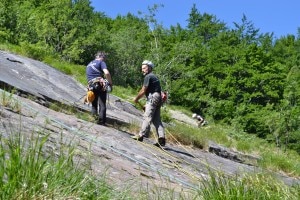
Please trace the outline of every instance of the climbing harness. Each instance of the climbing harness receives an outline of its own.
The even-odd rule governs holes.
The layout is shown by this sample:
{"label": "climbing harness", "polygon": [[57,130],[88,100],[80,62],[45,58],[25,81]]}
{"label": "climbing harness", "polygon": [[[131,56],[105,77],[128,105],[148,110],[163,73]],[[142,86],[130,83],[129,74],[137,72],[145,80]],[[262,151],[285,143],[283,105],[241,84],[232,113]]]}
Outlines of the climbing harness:
{"label": "climbing harness", "polygon": [[88,82],[88,86],[87,87],[88,91],[90,90],[94,91],[98,90],[103,91],[111,92],[112,89],[110,84],[108,80],[101,77],[97,77],[92,79]]}

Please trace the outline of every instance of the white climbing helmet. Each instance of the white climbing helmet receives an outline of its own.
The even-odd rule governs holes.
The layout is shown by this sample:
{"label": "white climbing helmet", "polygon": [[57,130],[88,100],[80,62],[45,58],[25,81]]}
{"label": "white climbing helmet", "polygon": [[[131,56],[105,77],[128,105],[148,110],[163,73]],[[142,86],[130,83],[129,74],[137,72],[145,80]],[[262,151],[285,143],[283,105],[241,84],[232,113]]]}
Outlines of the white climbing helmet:
{"label": "white climbing helmet", "polygon": [[154,64],[150,61],[148,60],[144,60],[142,63],[142,65],[146,65],[152,68],[154,68]]}

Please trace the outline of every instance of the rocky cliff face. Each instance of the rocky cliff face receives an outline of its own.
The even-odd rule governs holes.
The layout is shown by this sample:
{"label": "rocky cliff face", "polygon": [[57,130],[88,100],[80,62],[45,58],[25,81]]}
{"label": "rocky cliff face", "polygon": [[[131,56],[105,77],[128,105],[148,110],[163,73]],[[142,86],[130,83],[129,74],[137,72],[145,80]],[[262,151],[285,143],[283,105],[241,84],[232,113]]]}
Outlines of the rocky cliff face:
{"label": "rocky cliff face", "polygon": [[[108,179],[120,187],[133,184],[132,188],[137,190],[141,187],[147,187],[151,186],[172,188],[178,191],[186,191],[197,188],[199,182],[208,179],[208,171],[221,171],[228,175],[243,175],[244,173],[258,171],[256,167],[244,164],[242,156],[216,144],[211,144],[209,148],[211,152],[180,145],[168,143],[164,150],[153,146],[154,139],[150,138],[141,143],[130,139],[131,134],[117,129],[119,124],[141,124],[142,113],[131,104],[113,95],[109,95],[108,104],[108,126],[102,126],[76,118],[76,116],[58,112],[48,107],[49,103],[54,102],[58,103],[62,106],[71,107],[79,113],[86,113],[90,111],[90,107],[83,104],[83,97],[86,91],[85,87],[70,77],[41,62],[6,52],[0,51],[0,77],[1,95],[11,96],[11,100],[15,102],[15,106],[8,106],[0,103],[0,132],[3,138],[20,131],[25,137],[44,135],[49,134],[49,138],[45,146],[45,152],[56,152],[63,145],[75,145],[78,151],[77,160],[81,162],[90,162],[92,173],[101,176],[105,173]],[[197,124],[184,114],[173,111],[173,117],[184,123]],[[289,185],[300,181],[281,175],[277,175]],[[14,94],[9,93],[13,87]]]}

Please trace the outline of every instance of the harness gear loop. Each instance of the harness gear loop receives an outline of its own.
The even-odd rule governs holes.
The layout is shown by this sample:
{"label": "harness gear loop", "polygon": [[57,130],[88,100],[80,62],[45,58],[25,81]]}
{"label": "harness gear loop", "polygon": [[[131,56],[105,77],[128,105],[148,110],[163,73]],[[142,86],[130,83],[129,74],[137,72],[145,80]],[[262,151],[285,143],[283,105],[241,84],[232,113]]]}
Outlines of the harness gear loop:
{"label": "harness gear loop", "polygon": [[104,77],[98,77],[91,79],[88,83],[88,90],[99,90],[104,91],[111,92],[112,89],[108,80],[103,78]]}

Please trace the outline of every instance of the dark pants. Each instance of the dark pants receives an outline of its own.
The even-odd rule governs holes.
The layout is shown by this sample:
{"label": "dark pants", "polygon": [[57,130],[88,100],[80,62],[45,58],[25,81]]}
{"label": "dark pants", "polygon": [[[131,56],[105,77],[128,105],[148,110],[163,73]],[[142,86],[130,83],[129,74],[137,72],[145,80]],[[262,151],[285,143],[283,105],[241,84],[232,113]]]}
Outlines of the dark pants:
{"label": "dark pants", "polygon": [[[105,91],[96,91],[98,90],[94,91],[95,96],[95,100],[92,103],[92,114],[94,115],[98,115],[98,113],[99,113],[98,119],[98,124],[105,124],[106,122],[106,106],[107,92]],[[98,108],[99,110],[99,112],[98,112]],[[99,98],[99,103],[98,101]]]}

